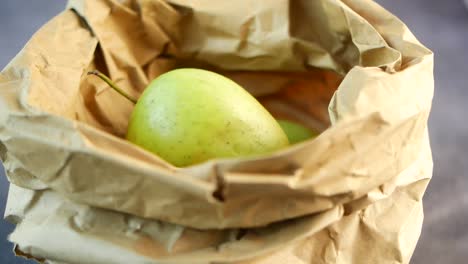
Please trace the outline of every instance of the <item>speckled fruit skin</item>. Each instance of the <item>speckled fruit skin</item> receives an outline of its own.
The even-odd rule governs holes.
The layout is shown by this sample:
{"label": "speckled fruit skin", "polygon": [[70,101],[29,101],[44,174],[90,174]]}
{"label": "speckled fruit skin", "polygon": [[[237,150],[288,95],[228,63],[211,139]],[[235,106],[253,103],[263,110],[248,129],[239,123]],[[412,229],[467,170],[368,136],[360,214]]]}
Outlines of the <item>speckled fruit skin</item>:
{"label": "speckled fruit skin", "polygon": [[183,167],[216,158],[242,157],[266,154],[285,147],[289,145],[287,137],[277,122],[265,108],[251,95],[236,83],[225,77],[214,72],[198,69],[185,68],[171,71],[160,76],[150,83],[137,102],[130,118],[127,135],[128,140],[158,155],[175,166]]}

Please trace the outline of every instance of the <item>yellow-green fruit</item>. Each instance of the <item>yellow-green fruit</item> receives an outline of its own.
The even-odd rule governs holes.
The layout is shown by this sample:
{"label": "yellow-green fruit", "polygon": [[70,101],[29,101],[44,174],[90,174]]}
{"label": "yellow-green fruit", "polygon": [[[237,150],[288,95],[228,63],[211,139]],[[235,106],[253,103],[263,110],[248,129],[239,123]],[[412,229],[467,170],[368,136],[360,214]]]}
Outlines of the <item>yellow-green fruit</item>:
{"label": "yellow-green fruit", "polygon": [[290,143],[293,144],[301,142],[311,138],[315,137],[317,134],[313,132],[309,129],[304,126],[294,122],[286,120],[282,120],[280,119],[276,121],[279,123],[283,130],[286,134]]}
{"label": "yellow-green fruit", "polygon": [[287,137],[277,122],[265,108],[251,95],[236,83],[225,77],[213,72],[197,69],[177,69],[164,74],[151,82],[139,99],[130,118],[127,135],[128,140],[156,154],[176,166],[187,166],[216,158],[239,157],[266,154],[285,147],[289,144]]}

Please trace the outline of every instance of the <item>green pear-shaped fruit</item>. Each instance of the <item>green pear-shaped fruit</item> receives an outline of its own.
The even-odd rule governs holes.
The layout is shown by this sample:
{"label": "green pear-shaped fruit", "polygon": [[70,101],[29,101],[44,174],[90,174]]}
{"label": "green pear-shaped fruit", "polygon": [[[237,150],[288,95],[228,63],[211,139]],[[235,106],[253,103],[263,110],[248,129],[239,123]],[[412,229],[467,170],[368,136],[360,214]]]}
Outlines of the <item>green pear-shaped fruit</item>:
{"label": "green pear-shaped fruit", "polygon": [[127,139],[143,148],[156,154],[176,166],[187,166],[216,158],[240,157],[266,154],[285,147],[289,145],[287,137],[277,122],[265,108],[251,95],[236,83],[221,75],[207,70],[186,68],[171,71],[164,74],[152,81],[139,98],[131,115],[127,133]]}
{"label": "green pear-shaped fruit", "polygon": [[309,129],[302,125],[291,121],[279,119],[277,121],[280,125],[287,136],[290,143],[293,144],[301,142],[317,136],[317,133],[315,133]]}

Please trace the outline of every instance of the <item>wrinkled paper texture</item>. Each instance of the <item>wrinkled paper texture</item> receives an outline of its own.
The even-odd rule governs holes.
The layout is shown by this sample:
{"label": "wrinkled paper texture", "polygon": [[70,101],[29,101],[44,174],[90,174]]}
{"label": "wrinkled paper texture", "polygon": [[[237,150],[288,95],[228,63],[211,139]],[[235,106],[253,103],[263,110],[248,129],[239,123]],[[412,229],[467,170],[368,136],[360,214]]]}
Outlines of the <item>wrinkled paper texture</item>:
{"label": "wrinkled paper texture", "polygon": [[[373,2],[361,0],[279,1],[138,0],[134,1],[88,0],[70,0],[67,9],[40,29],[0,75],[0,152],[11,186],[5,217],[18,225],[9,239],[17,245],[17,253],[59,263],[408,263],[420,234],[423,215],[421,198],[433,172],[427,127],[433,93],[432,52],[420,44],[401,21]],[[96,78],[86,76],[87,70],[98,69],[107,74],[129,93],[137,97],[152,79],[176,67],[199,67],[219,72],[239,83],[255,96],[274,116],[291,118],[323,133],[316,138],[266,156],[253,159],[220,159],[185,168],[177,168],[123,139],[132,105]]]}

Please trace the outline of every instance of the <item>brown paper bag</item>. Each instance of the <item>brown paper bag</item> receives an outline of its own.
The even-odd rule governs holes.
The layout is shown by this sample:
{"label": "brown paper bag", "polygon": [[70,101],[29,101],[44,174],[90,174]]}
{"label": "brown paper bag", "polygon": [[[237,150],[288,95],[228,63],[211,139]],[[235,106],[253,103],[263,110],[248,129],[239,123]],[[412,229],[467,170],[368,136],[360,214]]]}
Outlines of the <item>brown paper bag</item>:
{"label": "brown paper bag", "polygon": [[[423,215],[421,199],[432,173],[432,161],[427,130],[427,122],[433,94],[432,53],[417,41],[402,22],[373,2],[361,0],[276,1],[140,0],[135,1],[71,0],[66,10],[40,29],[0,75],[0,152],[11,186],[5,216],[18,225],[10,237],[18,254],[59,263],[408,263],[420,233]],[[151,80],[164,72],[177,67],[198,67],[220,72],[238,82],[259,99],[274,116],[291,118],[322,132],[317,138],[259,158],[220,159],[185,168],[178,168],[122,139],[133,106],[97,79],[85,76],[89,69],[98,69],[106,73],[130,94],[137,97]]]}

